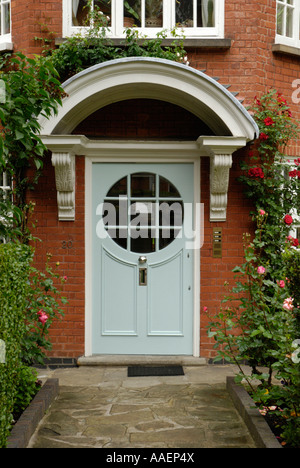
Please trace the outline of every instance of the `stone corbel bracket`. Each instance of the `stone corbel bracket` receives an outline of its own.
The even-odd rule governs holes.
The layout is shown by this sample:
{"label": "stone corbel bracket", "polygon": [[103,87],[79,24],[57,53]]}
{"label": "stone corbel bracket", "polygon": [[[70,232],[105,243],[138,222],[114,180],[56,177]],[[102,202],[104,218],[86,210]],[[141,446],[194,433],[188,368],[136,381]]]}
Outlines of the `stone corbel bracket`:
{"label": "stone corbel bracket", "polygon": [[75,203],[76,157],[75,155],[80,155],[84,150],[87,141],[86,137],[69,135],[48,135],[42,136],[42,140],[45,145],[52,153],[52,164],[55,169],[55,177],[57,194],[58,212],[58,217],[59,221],[75,221]]}
{"label": "stone corbel bracket", "polygon": [[210,222],[222,222],[226,221],[227,217],[228,191],[229,186],[230,170],[232,166],[232,154],[238,149],[246,146],[247,140],[242,137],[200,137],[198,140],[199,147],[210,157]]}
{"label": "stone corbel bracket", "polygon": [[61,221],[75,221],[75,155],[69,152],[52,152],[52,164],[55,169],[55,176],[57,193],[58,213],[58,219]]}

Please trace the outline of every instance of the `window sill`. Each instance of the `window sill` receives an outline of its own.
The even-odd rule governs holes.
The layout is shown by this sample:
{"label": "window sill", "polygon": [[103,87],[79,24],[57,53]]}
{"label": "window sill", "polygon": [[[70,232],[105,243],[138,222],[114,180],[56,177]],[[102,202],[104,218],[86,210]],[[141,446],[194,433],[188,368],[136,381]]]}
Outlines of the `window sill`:
{"label": "window sill", "polygon": [[[215,49],[230,49],[232,40],[227,38],[223,39],[224,38],[186,38],[183,42],[184,48],[192,48]],[[111,43],[116,46],[120,46],[124,45],[124,38],[114,38],[110,39]],[[161,42],[163,46],[169,46],[175,41],[174,37],[169,39],[165,39]],[[58,46],[67,40],[64,38],[57,38],[55,41],[55,45]]]}
{"label": "window sill", "polygon": [[1,43],[0,41],[0,53],[3,52],[8,52],[13,51],[14,47],[13,43],[9,42],[5,42]]}
{"label": "window sill", "polygon": [[300,48],[295,47],[283,44],[278,43],[274,43],[272,46],[272,52],[274,53],[278,53],[296,56],[299,57],[300,57]]}

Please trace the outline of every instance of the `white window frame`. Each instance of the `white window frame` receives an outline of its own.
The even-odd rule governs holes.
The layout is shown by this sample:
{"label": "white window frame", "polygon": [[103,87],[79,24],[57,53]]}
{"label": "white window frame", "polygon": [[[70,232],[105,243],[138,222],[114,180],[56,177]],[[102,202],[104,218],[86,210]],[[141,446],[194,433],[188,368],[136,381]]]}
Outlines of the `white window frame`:
{"label": "white window frame", "polygon": [[[300,48],[300,4],[299,0],[293,0],[293,5],[289,5],[286,0],[276,0],[276,33],[275,42],[279,44],[287,45],[288,46]],[[286,22],[286,17],[287,9],[289,8],[293,10],[293,19],[292,23],[293,27],[293,33],[291,38],[285,35],[281,35],[277,33],[277,19],[278,9],[279,5],[284,7],[284,11],[283,24],[285,30]]]}
{"label": "white window frame", "polygon": [[[6,43],[10,43],[11,41],[11,0],[0,0],[0,8],[1,12],[0,19],[1,23],[0,34],[0,42],[1,44]],[[10,32],[6,34],[2,34],[1,31],[3,31],[5,19],[4,14],[4,6],[7,6],[5,5],[9,5],[10,11]]]}
{"label": "white window frame", "polygon": [[[186,38],[224,38],[224,30],[225,0],[215,0],[215,27],[199,28],[183,28],[183,33]],[[163,26],[160,28],[135,28],[143,34],[150,38],[157,36],[155,35],[163,30],[170,32],[175,26],[175,16],[176,12],[175,5],[176,0],[164,0]],[[111,0],[112,10],[112,24],[108,31],[108,36],[119,38],[125,37],[125,28],[123,25],[123,0]],[[83,27],[76,27],[72,26],[72,0],[63,0],[63,36],[68,37],[79,33],[83,33],[88,29]],[[178,26],[179,32],[181,30]]]}

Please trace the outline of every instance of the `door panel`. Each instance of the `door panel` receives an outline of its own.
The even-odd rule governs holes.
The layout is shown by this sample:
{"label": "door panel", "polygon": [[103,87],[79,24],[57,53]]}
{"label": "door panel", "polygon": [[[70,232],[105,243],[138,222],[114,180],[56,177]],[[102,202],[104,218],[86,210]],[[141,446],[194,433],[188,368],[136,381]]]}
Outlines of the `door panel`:
{"label": "door panel", "polygon": [[[137,335],[137,306],[136,302],[137,294],[136,274],[137,266],[135,265],[123,262],[102,248],[102,259],[101,290],[102,294],[101,308],[98,312],[102,319],[102,335]],[[125,302],[127,306],[125,315],[123,312]]]}
{"label": "door panel", "polygon": [[187,203],[193,204],[193,164],[141,164],[121,163],[117,164],[95,163],[92,170],[93,222],[93,271],[92,354],[145,354],[192,355],[193,347],[193,254],[186,249],[185,232],[190,232],[192,220],[188,216],[193,211],[185,209]]}
{"label": "door panel", "polygon": [[[184,308],[183,299],[183,270],[182,265],[183,257],[183,253],[181,250],[178,254],[162,263],[158,263],[154,265],[149,265],[148,311],[148,335],[157,336],[183,336],[183,312]],[[167,293],[172,290],[172,294]]]}

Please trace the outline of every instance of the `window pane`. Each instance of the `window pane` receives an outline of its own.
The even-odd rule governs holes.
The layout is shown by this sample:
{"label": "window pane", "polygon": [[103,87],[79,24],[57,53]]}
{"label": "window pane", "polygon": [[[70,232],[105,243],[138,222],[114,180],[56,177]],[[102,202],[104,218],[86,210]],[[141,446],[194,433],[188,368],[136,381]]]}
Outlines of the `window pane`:
{"label": "window pane", "polygon": [[86,0],[72,0],[72,25],[75,26],[85,26],[87,25],[88,15],[88,1]]}
{"label": "window pane", "polygon": [[[89,22],[88,19],[89,15],[88,0],[72,0],[72,26],[88,26]],[[110,21],[111,17],[111,0],[95,0],[93,4],[97,11],[102,12],[105,17],[105,26],[108,20],[108,26],[112,22]]]}
{"label": "window pane", "polygon": [[140,253],[148,253],[155,252],[156,244],[155,233],[152,233],[152,230],[142,230],[135,229],[130,231],[131,252]]}
{"label": "window pane", "polygon": [[182,0],[178,1],[176,0],[176,23],[178,26],[189,27],[193,27],[194,23],[193,4],[193,0]]}
{"label": "window pane", "polygon": [[155,197],[156,190],[155,189],[155,174],[143,173],[138,173],[131,176],[131,197]]}
{"label": "window pane", "polygon": [[127,216],[127,199],[125,196],[124,198],[120,197],[119,200],[105,200],[103,206],[103,212],[102,214],[103,218],[103,222],[105,226],[126,226],[128,221]]}
{"label": "window pane", "polygon": [[283,35],[284,13],[284,8],[286,8],[282,5],[277,4],[277,34],[282,35]]}
{"label": "window pane", "polygon": [[146,8],[145,22],[145,26],[148,27],[162,27],[163,7],[163,0],[146,0],[145,8]]}
{"label": "window pane", "polygon": [[201,0],[197,2],[199,3],[197,4],[201,3],[201,10],[202,26],[205,27],[215,27],[215,0]]}
{"label": "window pane", "polygon": [[293,37],[293,18],[294,10],[291,8],[287,7],[286,24],[286,36],[289,37]]}
{"label": "window pane", "polygon": [[164,202],[160,203],[159,210],[159,225],[163,227],[166,226],[182,226],[183,220],[183,202],[178,202],[172,201],[170,202]]}
{"label": "window pane", "polygon": [[111,0],[94,0],[94,5],[96,10],[99,12],[103,13],[104,17],[105,17],[104,20],[103,25],[111,26]]}
{"label": "window pane", "polygon": [[10,32],[10,3],[8,3],[4,5],[4,29],[3,34],[9,34]]}
{"label": "window pane", "polygon": [[113,186],[108,192],[107,195],[107,197],[118,197],[123,195],[127,195],[127,177],[124,177],[115,184]]}
{"label": "window pane", "polygon": [[131,27],[134,25],[138,27],[141,27],[141,0],[124,0],[124,27]]}
{"label": "window pane", "polygon": [[169,197],[173,198],[176,197],[180,197],[180,195],[178,191],[174,186],[174,185],[169,182],[168,180],[163,177],[160,177],[159,180],[159,196],[162,197]]}
{"label": "window pane", "polygon": [[178,26],[189,27],[214,27],[215,25],[214,0],[176,0],[176,23]]}
{"label": "window pane", "polygon": [[129,208],[131,225],[138,226],[148,226],[155,225],[155,203],[144,201],[138,201],[131,204]]}

